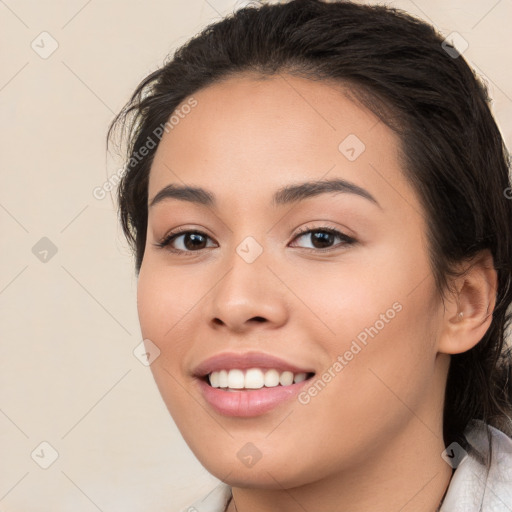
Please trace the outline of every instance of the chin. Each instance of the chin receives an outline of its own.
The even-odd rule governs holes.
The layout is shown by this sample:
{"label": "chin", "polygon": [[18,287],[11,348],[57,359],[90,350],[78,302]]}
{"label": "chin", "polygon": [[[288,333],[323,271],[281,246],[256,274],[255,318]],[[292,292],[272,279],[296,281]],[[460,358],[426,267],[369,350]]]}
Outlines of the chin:
{"label": "chin", "polygon": [[[215,477],[233,487],[269,489],[289,489],[310,483],[318,478],[318,472],[312,467],[304,466],[286,451],[279,452],[275,446],[271,448],[269,452],[263,450],[258,453],[253,445],[245,442],[241,443],[233,440],[230,446],[226,446],[222,453],[212,453],[210,445],[201,448],[189,445],[195,456],[207,471]],[[312,457],[303,454],[300,462],[311,461]]]}

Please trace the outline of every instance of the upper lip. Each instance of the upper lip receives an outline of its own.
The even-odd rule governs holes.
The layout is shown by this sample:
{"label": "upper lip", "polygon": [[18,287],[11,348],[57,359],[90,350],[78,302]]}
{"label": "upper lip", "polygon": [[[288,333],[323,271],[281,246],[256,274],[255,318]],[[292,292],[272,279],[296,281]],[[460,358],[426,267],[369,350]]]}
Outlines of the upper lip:
{"label": "upper lip", "polygon": [[193,369],[193,374],[198,377],[204,377],[214,371],[237,369],[247,369],[251,368],[274,369],[281,371],[290,371],[294,373],[315,373],[311,368],[302,368],[288,362],[283,359],[264,353],[254,352],[237,353],[231,352],[224,352],[209,358],[203,361]]}

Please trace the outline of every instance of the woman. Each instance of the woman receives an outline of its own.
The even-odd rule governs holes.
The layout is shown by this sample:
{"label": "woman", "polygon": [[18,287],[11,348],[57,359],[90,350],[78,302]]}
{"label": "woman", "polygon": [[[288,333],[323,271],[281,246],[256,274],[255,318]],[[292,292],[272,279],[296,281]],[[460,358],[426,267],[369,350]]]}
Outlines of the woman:
{"label": "woman", "polygon": [[128,122],[128,165],[118,191],[121,223],[136,255],[139,319],[157,386],[183,437],[204,467],[224,483],[186,510],[233,511],[443,511],[512,510],[511,354],[504,338],[512,296],[512,202],[509,198],[508,154],[489,109],[486,92],[460,54],[427,24],[386,7],[297,0],[285,4],[246,8],[209,27],[176,52],[173,59],[142,82],[111,128]]}

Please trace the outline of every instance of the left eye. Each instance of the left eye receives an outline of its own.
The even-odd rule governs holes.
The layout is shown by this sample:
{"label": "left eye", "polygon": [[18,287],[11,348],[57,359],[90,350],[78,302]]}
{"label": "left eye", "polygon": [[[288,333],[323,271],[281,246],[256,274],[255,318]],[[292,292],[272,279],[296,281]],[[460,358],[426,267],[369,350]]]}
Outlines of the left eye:
{"label": "left eye", "polygon": [[309,229],[298,234],[294,239],[295,240],[308,236],[310,237],[313,247],[305,247],[309,249],[330,249],[334,239],[338,238],[342,241],[339,245],[352,245],[356,240],[333,228],[324,227],[323,228]]}

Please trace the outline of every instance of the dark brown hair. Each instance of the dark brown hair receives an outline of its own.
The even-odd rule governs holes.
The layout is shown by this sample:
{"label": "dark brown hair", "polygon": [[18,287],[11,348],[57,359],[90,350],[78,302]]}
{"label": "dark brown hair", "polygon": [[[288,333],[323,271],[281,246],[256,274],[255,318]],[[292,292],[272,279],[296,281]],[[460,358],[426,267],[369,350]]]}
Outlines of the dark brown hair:
{"label": "dark brown hair", "polygon": [[491,112],[486,88],[455,49],[448,46],[433,27],[401,11],[383,6],[358,5],[347,1],[328,3],[312,0],[295,0],[287,3],[247,7],[208,27],[175,52],[171,60],[142,81],[127,104],[111,125],[109,139],[116,126],[128,127],[128,166],[118,188],[119,214],[124,232],[135,253],[137,274],[143,261],[147,224],[148,178],[156,145],[142,158],[134,158],[154,135],[157,128],[165,125],[177,107],[195,92],[229,76],[252,71],[263,77],[286,73],[306,78],[340,84],[398,134],[401,142],[403,172],[416,191],[427,216],[431,266],[440,293],[443,297],[456,264],[467,261],[486,248],[491,251],[498,277],[497,301],[490,327],[480,342],[471,351],[451,356],[444,408],[444,439],[446,446],[454,440],[465,446],[464,430],[472,419],[479,419],[511,435],[511,404],[512,400],[511,353],[505,342],[505,330],[511,319],[506,310],[512,301],[512,201],[506,197],[510,186],[508,153]]}

